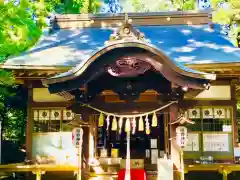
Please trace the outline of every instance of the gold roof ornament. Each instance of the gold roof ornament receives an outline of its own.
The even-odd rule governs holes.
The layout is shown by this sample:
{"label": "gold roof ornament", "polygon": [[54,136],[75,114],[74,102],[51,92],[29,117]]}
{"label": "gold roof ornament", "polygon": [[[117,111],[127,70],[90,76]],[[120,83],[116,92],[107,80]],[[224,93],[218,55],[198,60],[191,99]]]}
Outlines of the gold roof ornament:
{"label": "gold roof ornament", "polygon": [[132,23],[131,25],[132,20],[130,19],[129,18],[127,13],[125,13],[124,20],[123,24],[118,28],[116,32],[110,35],[110,39],[104,43],[107,45],[113,43],[119,42],[132,41],[138,41],[149,42],[145,37],[143,33],[140,32],[140,31],[133,27]]}

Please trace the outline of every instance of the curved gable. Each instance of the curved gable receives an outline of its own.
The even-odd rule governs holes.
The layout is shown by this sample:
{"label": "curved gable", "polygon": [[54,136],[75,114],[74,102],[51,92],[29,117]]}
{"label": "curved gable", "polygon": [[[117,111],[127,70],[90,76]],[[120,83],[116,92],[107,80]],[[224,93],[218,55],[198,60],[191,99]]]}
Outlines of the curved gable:
{"label": "curved gable", "polygon": [[156,68],[158,68],[155,63],[154,65],[154,60],[165,64],[170,67],[169,68],[178,73],[184,76],[201,79],[211,80],[215,80],[216,77],[215,74],[211,74],[200,72],[184,66],[173,61],[166,56],[163,52],[152,45],[151,44],[142,42],[138,40],[134,40],[136,41],[126,41],[116,42],[104,47],[93,55],[93,56],[83,63],[80,64],[73,68],[69,71],[50,78],[43,81],[45,85],[56,83],[63,82],[67,80],[71,80],[76,78],[77,77],[82,75],[87,69],[90,65],[99,59],[99,57],[106,53],[116,49],[127,48],[137,48],[145,50],[160,58],[157,58],[159,59],[149,57],[145,57],[146,62],[147,61]]}

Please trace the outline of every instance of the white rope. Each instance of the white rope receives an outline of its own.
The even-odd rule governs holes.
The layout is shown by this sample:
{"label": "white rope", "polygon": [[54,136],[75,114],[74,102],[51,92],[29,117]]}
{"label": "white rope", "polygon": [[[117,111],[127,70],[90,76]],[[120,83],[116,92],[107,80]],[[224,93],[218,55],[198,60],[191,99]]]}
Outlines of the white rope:
{"label": "white rope", "polygon": [[147,116],[147,115],[155,113],[165,108],[166,108],[171,105],[175,103],[178,103],[178,101],[171,101],[171,102],[161,107],[154,110],[150,111],[146,113],[134,114],[130,115],[128,114],[124,115],[120,115],[115,113],[110,113],[99,109],[87,104],[82,104],[82,106],[85,106],[90,108],[101,113],[105,114],[109,116],[112,116],[122,118],[130,118],[134,117]]}

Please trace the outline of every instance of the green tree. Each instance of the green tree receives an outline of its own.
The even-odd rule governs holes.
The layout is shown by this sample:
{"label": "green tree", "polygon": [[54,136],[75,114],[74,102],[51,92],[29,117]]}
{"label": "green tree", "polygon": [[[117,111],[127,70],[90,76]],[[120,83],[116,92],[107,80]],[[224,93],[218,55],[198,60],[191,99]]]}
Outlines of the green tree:
{"label": "green tree", "polygon": [[[24,0],[18,1],[10,0],[6,1],[4,0],[0,0],[0,64],[7,58],[11,56],[17,55],[22,52],[33,46],[39,39],[41,35],[42,29],[46,26],[45,20],[46,15],[47,17],[47,11],[44,5],[41,1],[32,1]],[[12,73],[1,69],[0,72],[0,120],[2,123],[2,131],[1,135],[6,139],[25,141],[24,140],[26,117],[26,99],[20,99],[23,97],[27,97],[22,94],[23,91],[21,86],[17,86],[13,83],[15,82],[14,77]]]}
{"label": "green tree", "polygon": [[138,0],[131,0],[135,12],[155,12],[173,10],[179,10],[177,9],[184,10],[195,10],[196,0],[158,0],[150,0],[146,1]]}
{"label": "green tree", "polygon": [[45,20],[46,15],[47,17],[47,12],[44,6],[41,2],[36,2],[25,0],[21,0],[18,4],[15,0],[10,0],[7,3],[2,0],[0,0],[0,12],[1,16],[0,17],[0,60],[1,62],[5,59],[10,56],[16,55],[21,52],[26,50],[37,42],[41,35],[42,28],[46,25]]}
{"label": "green tree", "polygon": [[15,81],[12,74],[9,72],[1,70],[0,73],[0,119],[2,127],[1,132],[2,139],[7,140],[15,140],[24,143],[25,138],[25,134],[26,116],[27,94],[23,87],[15,85],[14,84]]}
{"label": "green tree", "polygon": [[[59,11],[62,7],[64,13],[96,12],[100,6],[99,0],[68,0],[64,1],[58,0],[41,0],[37,1],[21,0],[18,1],[14,0],[0,0],[0,64],[8,57],[17,55],[33,46],[39,39],[42,33],[42,29],[46,26],[46,18],[49,12]],[[24,140],[26,117],[26,97],[21,93],[25,93],[21,86],[14,85],[14,76],[9,72],[0,69],[0,121],[2,122],[3,128],[2,134],[4,139],[19,140],[23,141]]]}
{"label": "green tree", "polygon": [[[213,10],[214,8],[213,15],[213,21],[220,24],[225,25],[229,25],[229,29],[230,29],[229,35],[233,43],[233,44],[237,45],[237,39],[239,35],[240,29],[239,24],[240,26],[240,1],[238,0],[213,0]],[[222,4],[222,6],[218,6],[221,4]]]}
{"label": "green tree", "polygon": [[54,12],[68,14],[89,13],[94,13],[98,12],[99,8],[100,8],[101,4],[100,0],[45,0],[45,4],[48,11],[50,12]]}

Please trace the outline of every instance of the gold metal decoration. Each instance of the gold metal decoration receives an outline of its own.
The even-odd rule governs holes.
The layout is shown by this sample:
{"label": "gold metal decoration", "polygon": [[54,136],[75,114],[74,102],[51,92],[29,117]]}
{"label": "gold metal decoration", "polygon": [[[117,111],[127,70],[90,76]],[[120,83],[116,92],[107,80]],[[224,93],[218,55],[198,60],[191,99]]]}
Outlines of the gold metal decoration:
{"label": "gold metal decoration", "polygon": [[106,45],[120,41],[127,40],[132,41],[137,40],[145,42],[148,42],[147,38],[146,40],[144,34],[140,32],[140,31],[133,27],[133,25],[131,23],[132,20],[128,18],[128,16],[129,15],[125,14],[125,18],[123,23],[118,29],[116,33],[110,35],[110,40],[105,42]]}

